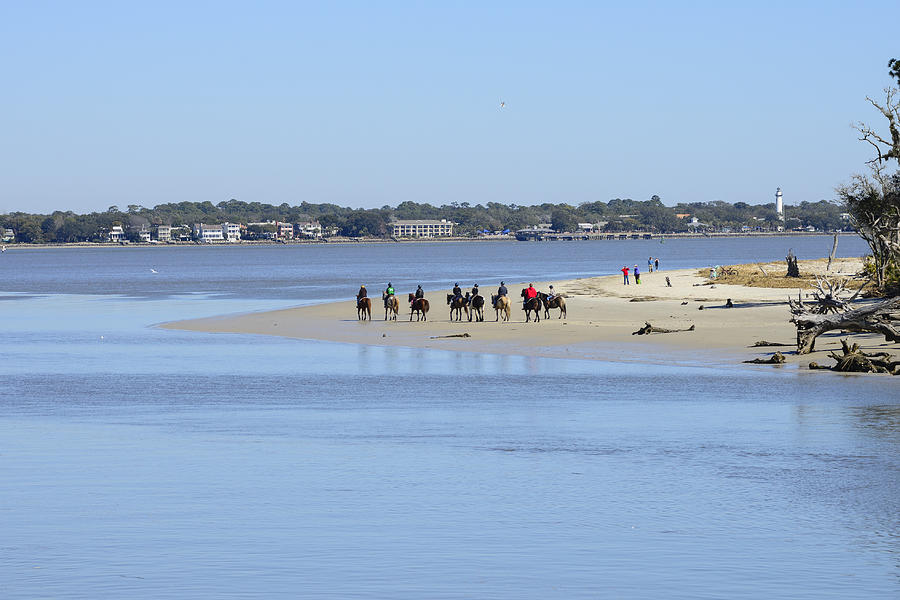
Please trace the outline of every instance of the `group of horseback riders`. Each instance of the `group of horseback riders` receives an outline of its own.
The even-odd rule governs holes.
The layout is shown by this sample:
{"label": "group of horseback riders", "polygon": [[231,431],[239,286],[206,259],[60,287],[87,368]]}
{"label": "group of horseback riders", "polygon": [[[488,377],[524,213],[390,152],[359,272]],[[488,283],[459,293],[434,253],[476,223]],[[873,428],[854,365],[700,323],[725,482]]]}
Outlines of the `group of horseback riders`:
{"label": "group of horseback riders", "polygon": [[[483,320],[481,309],[485,302],[477,283],[464,293],[458,281],[456,282],[451,293],[447,295],[447,303],[451,308],[451,319],[455,310],[460,317],[462,309],[469,313],[470,308],[475,312],[479,320]],[[527,316],[530,311],[537,313],[537,307],[561,308],[561,317],[565,315],[565,307],[563,298],[555,292],[553,285],[549,285],[549,293],[539,293],[532,282],[526,289],[522,290],[523,308]],[[505,311],[507,321],[510,303],[509,294],[504,281],[501,281],[496,294],[491,296],[491,307],[498,311],[498,319],[501,311]],[[382,293],[383,302],[386,312],[391,308],[395,314],[400,302],[396,298],[396,290],[390,281]],[[410,310],[422,309],[422,317],[427,310],[427,302],[424,298],[425,292],[420,284],[414,292],[409,295]],[[361,285],[356,297],[358,305],[368,301],[368,292],[365,285]]]}

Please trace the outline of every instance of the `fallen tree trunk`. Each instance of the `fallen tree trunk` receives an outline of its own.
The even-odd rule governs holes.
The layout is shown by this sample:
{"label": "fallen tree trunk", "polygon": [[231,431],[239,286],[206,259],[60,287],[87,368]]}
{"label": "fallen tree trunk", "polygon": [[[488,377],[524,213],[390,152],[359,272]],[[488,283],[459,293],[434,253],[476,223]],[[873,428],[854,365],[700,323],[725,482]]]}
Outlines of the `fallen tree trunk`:
{"label": "fallen tree trunk", "polygon": [[692,325],[686,329],[669,329],[652,326],[649,322],[645,322],[645,326],[632,333],[632,335],[647,335],[653,333],[669,333],[694,331],[696,326]]}
{"label": "fallen tree trunk", "polygon": [[900,343],[900,332],[892,325],[890,313],[900,307],[900,296],[837,314],[810,314],[802,302],[789,299],[789,304],[794,317],[790,320],[797,326],[797,354],[807,354],[813,351],[816,338],[825,332],[839,330],[861,333],[879,333],[884,335],[886,341]]}
{"label": "fallen tree trunk", "polygon": [[843,355],[839,355],[833,352],[828,355],[838,363],[831,369],[841,372],[885,373],[896,374],[900,373],[900,361],[893,361],[891,356],[882,352],[869,354],[861,351],[858,344],[849,345],[846,339],[841,341]]}
{"label": "fallen tree trunk", "polygon": [[744,361],[744,363],[755,364],[781,364],[785,362],[785,356],[780,352],[776,351],[769,359],[758,358],[751,360]]}

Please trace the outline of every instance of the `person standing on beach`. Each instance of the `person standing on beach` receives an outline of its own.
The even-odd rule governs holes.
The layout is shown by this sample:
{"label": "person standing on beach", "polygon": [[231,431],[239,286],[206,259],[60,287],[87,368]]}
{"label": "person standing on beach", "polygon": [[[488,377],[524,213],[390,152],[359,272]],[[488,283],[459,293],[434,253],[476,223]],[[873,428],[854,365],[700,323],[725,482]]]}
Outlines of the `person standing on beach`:
{"label": "person standing on beach", "polygon": [[640,284],[640,272],[638,268],[638,265],[634,265],[633,273],[634,275],[635,282],[636,284]]}
{"label": "person standing on beach", "polygon": [[656,271],[659,271],[659,260],[657,256],[654,261],[654,267]]}
{"label": "person standing on beach", "polygon": [[625,266],[621,269],[624,277],[624,281],[623,284],[625,285],[629,285],[629,267]]}
{"label": "person standing on beach", "polygon": [[653,261],[652,257],[649,257],[647,262],[648,268],[648,272],[651,273],[653,272]]}

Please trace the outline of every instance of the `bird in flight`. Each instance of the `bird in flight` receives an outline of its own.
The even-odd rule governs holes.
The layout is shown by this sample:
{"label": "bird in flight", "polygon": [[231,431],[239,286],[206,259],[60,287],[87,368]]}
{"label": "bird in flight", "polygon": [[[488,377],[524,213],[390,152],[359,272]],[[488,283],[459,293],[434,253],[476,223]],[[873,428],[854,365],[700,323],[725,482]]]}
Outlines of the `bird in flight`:
{"label": "bird in flight", "polygon": [[159,272],[158,271],[152,268],[151,267],[150,271],[155,274]]}
{"label": "bird in flight", "polygon": [[501,97],[500,102],[500,108],[502,109],[506,107],[506,104]]}

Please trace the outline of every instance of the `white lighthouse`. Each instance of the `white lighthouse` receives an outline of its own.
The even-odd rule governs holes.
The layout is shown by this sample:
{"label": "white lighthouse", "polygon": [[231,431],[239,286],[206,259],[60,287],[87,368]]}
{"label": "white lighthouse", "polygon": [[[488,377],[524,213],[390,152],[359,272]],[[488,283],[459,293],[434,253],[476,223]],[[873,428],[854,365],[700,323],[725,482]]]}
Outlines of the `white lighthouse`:
{"label": "white lighthouse", "polygon": [[780,187],[776,189],[775,198],[775,206],[776,212],[779,218],[784,222],[784,216],[783,197],[782,192]]}

